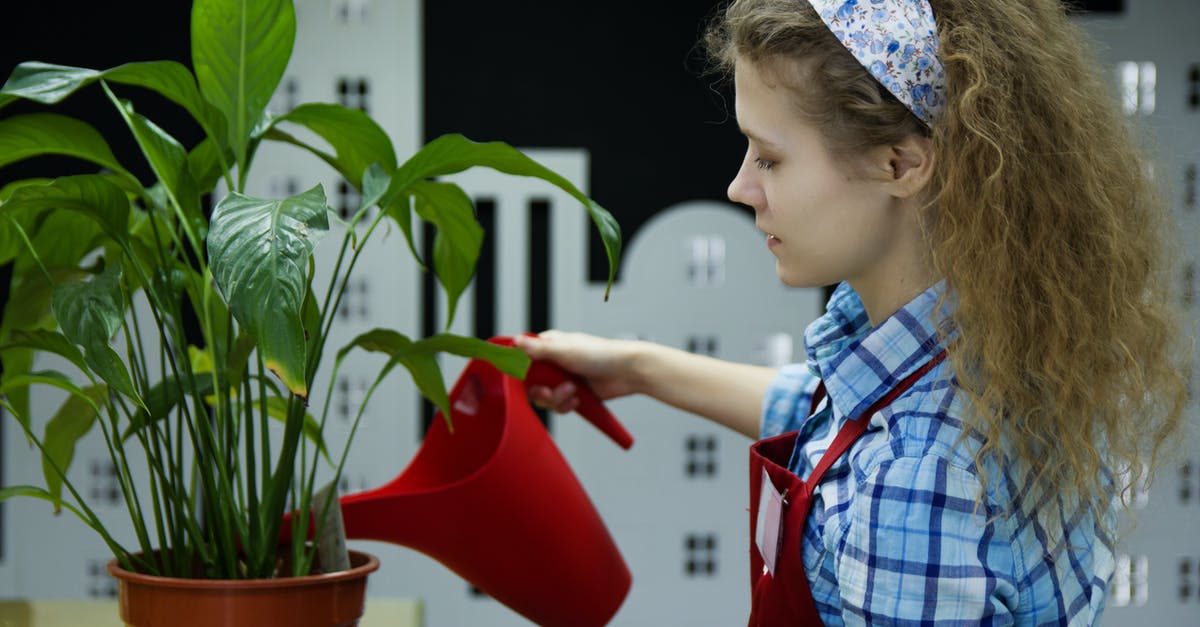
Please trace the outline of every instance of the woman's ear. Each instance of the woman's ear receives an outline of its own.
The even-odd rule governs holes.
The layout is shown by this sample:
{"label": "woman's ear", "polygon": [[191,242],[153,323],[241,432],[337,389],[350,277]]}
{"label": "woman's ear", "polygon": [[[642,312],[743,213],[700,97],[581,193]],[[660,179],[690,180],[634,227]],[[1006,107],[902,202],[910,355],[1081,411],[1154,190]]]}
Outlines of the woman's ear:
{"label": "woman's ear", "polygon": [[886,162],[886,169],[890,172],[891,180],[889,184],[891,195],[898,198],[909,198],[917,195],[925,189],[933,175],[934,159],[933,144],[929,138],[915,134],[910,134],[899,142],[886,148],[888,153],[880,155]]}

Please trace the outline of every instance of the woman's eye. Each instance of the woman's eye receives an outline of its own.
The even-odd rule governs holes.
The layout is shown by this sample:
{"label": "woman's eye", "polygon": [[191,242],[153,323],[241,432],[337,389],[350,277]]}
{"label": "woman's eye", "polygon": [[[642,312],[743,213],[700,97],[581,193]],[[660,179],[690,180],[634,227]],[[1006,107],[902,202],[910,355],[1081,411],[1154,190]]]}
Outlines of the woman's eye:
{"label": "woman's eye", "polygon": [[756,166],[761,170],[769,170],[775,165],[775,161],[760,158],[756,158],[755,161]]}

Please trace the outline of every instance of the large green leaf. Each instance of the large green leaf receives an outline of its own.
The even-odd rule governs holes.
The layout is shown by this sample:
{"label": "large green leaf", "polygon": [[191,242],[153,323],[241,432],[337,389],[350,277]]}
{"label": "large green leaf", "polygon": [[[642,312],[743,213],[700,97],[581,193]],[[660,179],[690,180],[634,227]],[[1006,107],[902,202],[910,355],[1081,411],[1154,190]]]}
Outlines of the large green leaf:
{"label": "large green leaf", "polygon": [[617,269],[621,250],[621,239],[619,226],[609,212],[592,200],[567,180],[503,142],[476,143],[458,134],[442,135],[428,144],[401,166],[394,174],[384,201],[403,193],[414,183],[423,179],[456,173],[477,166],[484,166],[506,174],[536,177],[553,184],[580,201],[587,209],[603,240],[609,263],[608,289],[610,289]]}
{"label": "large green leaf", "polygon": [[377,379],[382,379],[396,364],[403,365],[409,372],[420,393],[436,405],[449,424],[451,414],[445,383],[435,353],[415,350],[413,341],[399,332],[386,329],[375,329],[357,337],[350,343],[340,349],[336,361],[338,365],[351,350],[358,348],[385,354],[390,358]]}
{"label": "large green leaf", "polygon": [[240,167],[246,168],[247,147],[252,133],[284,73],[292,52],[295,36],[295,11],[292,0],[195,0],[193,4],[191,26],[193,64],[201,91],[205,98],[223,113],[228,125],[228,139]]}
{"label": "large green leaf", "polygon": [[[400,228],[408,245],[412,257],[424,271],[424,263],[416,248],[413,237],[411,199],[408,195],[392,196],[381,208],[384,213],[393,219]],[[386,194],[391,178],[377,162],[368,167],[363,176],[362,202],[361,208],[366,208],[381,202]]]}
{"label": "large green leaf", "polygon": [[15,189],[7,201],[0,205],[0,215],[28,211],[39,211],[47,209],[65,209],[77,211],[93,219],[107,235],[115,241],[124,243],[128,241],[128,231],[130,204],[126,194],[105,176],[97,175],[78,175],[58,178],[46,184],[26,185]]}
{"label": "large green leaf", "polygon": [[415,205],[417,213],[422,219],[435,225],[437,230],[434,240],[433,261],[436,274],[445,289],[448,299],[447,327],[453,321],[460,296],[471,281],[482,246],[484,235],[482,227],[477,222],[471,200],[463,190],[454,184],[427,181],[415,183],[411,188],[416,201]]}
{"label": "large green leaf", "polygon": [[52,307],[56,319],[65,336],[74,343],[84,347],[84,360],[90,369],[111,386],[139,404],[144,405],[134,386],[128,370],[121,358],[111,347],[109,343],[124,322],[124,299],[120,285],[119,264],[110,264],[104,271],[91,280],[61,283],[54,287]]}
{"label": "large green leaf", "polygon": [[12,486],[0,487],[0,502],[16,497],[34,498],[47,501],[54,504],[56,513],[64,507],[72,512],[91,528],[104,533],[104,529],[97,522],[85,515],[72,504],[51,494],[44,489],[33,486],[20,486]]}
{"label": "large green leaf", "polygon": [[103,72],[103,78],[109,81],[143,87],[154,91],[184,108],[204,129],[208,137],[224,142],[227,130],[225,120],[222,113],[200,95],[195,78],[186,67],[175,61],[130,62]]}
{"label": "large green leaf", "polygon": [[[30,429],[28,399],[28,387],[35,384],[48,385],[58,388],[80,398],[90,401],[91,397],[78,387],[71,379],[59,372],[50,370],[42,371],[29,371],[28,365],[24,371],[12,372],[6,370],[0,382],[0,403],[6,396],[9,402],[2,402],[3,406],[16,418],[28,435]],[[13,401],[19,398],[23,400],[24,407]],[[23,351],[31,355],[32,351]]]}
{"label": "large green leaf", "polygon": [[95,70],[57,65],[35,61],[20,63],[13,71],[0,92],[0,108],[17,99],[22,98],[45,104],[56,104],[77,90],[100,77],[101,73]]}
{"label": "large green leaf", "polygon": [[57,332],[42,330],[16,330],[0,347],[0,353],[15,348],[27,348],[56,354],[67,359],[82,371],[86,369],[83,355],[73,343],[64,335]]}
{"label": "large green leaf", "polygon": [[172,194],[180,189],[183,177],[187,171],[187,153],[183,146],[168,133],[143,116],[135,112],[131,103],[126,100],[119,100],[114,103],[130,128],[142,151],[158,180],[163,182]]}
{"label": "large green leaf", "polygon": [[0,229],[0,266],[8,264],[26,249],[25,244],[22,238],[22,232],[27,237],[29,232],[34,229],[34,223],[38,216],[38,212],[30,209],[25,209],[4,211],[0,205]]}
{"label": "large green leaf", "polygon": [[190,173],[187,151],[174,137],[148,119],[134,111],[131,103],[117,99],[106,87],[106,91],[131,130],[137,142],[158,180],[168,194],[177,201],[193,233],[200,239],[204,239],[206,225],[201,212],[198,194]]}
{"label": "large green leaf", "polygon": [[481,359],[489,362],[502,372],[511,376],[523,379],[527,372],[530,362],[528,355],[520,349],[502,346],[477,338],[445,333],[427,337],[414,343],[413,350],[425,353],[438,353],[443,352],[474,359]]}
{"label": "large green leaf", "polygon": [[[18,257],[13,264],[13,274],[8,299],[0,319],[0,342],[5,342],[15,331],[53,328],[54,322],[50,314],[53,284],[57,282],[77,279],[83,274],[74,265],[88,248],[87,242],[100,230],[93,221],[76,212],[59,212],[48,216],[34,237],[34,246],[43,251],[43,260],[48,265],[52,281],[48,281],[27,255]],[[34,350],[25,348],[13,348],[0,353],[5,382],[29,372],[33,366]],[[29,415],[29,394],[27,389],[15,388],[7,392],[10,401],[21,415]]]}
{"label": "large green leaf", "polygon": [[14,116],[0,120],[0,167],[32,157],[52,154],[69,156],[92,162],[117,173],[132,185],[140,187],[138,180],[121,166],[102,136],[89,124],[69,117],[52,113],[41,112]]}
{"label": "large green leaf", "polygon": [[42,384],[56,387],[74,395],[85,396],[81,389],[67,376],[54,370],[43,370],[17,374],[10,376],[6,371],[3,382],[0,386],[0,395],[8,395],[15,389],[35,384]]}
{"label": "large green leaf", "polygon": [[388,172],[395,171],[397,164],[394,148],[385,131],[364,112],[335,104],[310,103],[301,105],[274,120],[274,124],[287,122],[305,127],[325,140],[337,153],[330,159],[328,155],[288,136],[277,138],[311,150],[320,157],[326,160],[353,186],[361,190],[363,173],[372,163],[379,163]]}
{"label": "large green leaf", "polygon": [[222,160],[227,164],[232,158],[232,153],[228,151],[222,157],[222,149],[212,139],[205,139],[197,145],[189,152],[187,157],[188,171],[196,184],[196,188],[200,190],[211,190],[215,184],[225,172]]}
{"label": "large green leaf", "polygon": [[27,185],[42,185],[48,183],[50,179],[24,179],[9,183],[0,188],[0,265],[6,264],[13,260],[16,256],[27,248],[20,234],[24,233],[26,237],[35,230],[36,221],[40,215],[39,211],[27,208],[19,209],[7,208],[3,206],[15,191]]}
{"label": "large green leaf", "polygon": [[186,67],[175,61],[132,62],[104,71],[31,61],[18,65],[0,92],[0,108],[15,98],[22,98],[45,104],[56,104],[83,87],[99,79],[146,88],[156,92],[184,108],[205,130],[208,135],[224,141],[225,129],[222,114],[201,97],[194,77]]}
{"label": "large green leaf", "polygon": [[40,185],[48,183],[53,180],[49,178],[28,178],[15,181],[6,184],[0,188],[0,203],[6,202],[18,188],[28,185]]}
{"label": "large green leaf", "polygon": [[61,499],[63,480],[58,471],[66,475],[72,463],[77,442],[89,432],[94,424],[98,415],[97,408],[104,403],[108,392],[104,385],[84,387],[82,391],[86,397],[72,395],[67,397],[60,408],[47,424],[43,441],[43,471],[48,490],[53,497]]}
{"label": "large green leaf", "polygon": [[437,358],[437,353],[446,352],[470,358],[485,359],[510,376],[524,378],[531,360],[522,350],[504,347],[476,338],[447,334],[434,335],[415,342],[399,332],[388,329],[374,329],[360,335],[338,351],[336,360],[339,365],[349,352],[356,348],[386,354],[390,358],[379,378],[385,376],[397,363],[409,370],[420,392],[439,407],[448,422],[450,416],[449,401]]}
{"label": "large green leaf", "polygon": [[265,200],[232,193],[220,202],[214,210],[208,241],[208,249],[213,277],[239,323],[255,338],[265,364],[297,395],[308,396],[305,370],[306,350],[301,308],[307,288],[307,263],[314,247],[328,230],[328,207],[320,185],[306,192],[283,200]]}
{"label": "large green leaf", "polygon": [[[95,251],[105,238],[97,219],[83,211],[50,211],[38,223],[36,232],[32,234],[32,244],[42,262],[58,280],[58,274],[78,274],[78,268],[86,256]],[[30,255],[19,255],[14,264],[14,284],[19,275],[36,273],[42,275]]]}

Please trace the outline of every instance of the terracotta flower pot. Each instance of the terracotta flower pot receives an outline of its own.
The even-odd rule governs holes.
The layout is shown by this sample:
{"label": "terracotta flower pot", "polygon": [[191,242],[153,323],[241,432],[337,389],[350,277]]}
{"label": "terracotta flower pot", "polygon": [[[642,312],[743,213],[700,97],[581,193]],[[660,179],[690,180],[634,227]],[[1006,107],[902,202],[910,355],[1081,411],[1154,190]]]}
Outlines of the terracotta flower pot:
{"label": "terracotta flower pot", "polygon": [[366,553],[350,551],[351,569],[337,573],[255,580],[213,580],[158,577],[130,572],[122,568],[116,560],[110,561],[106,569],[118,582],[118,596],[121,619],[130,627],[283,627],[348,627],[356,625],[363,612],[367,576],[379,567],[378,559]]}

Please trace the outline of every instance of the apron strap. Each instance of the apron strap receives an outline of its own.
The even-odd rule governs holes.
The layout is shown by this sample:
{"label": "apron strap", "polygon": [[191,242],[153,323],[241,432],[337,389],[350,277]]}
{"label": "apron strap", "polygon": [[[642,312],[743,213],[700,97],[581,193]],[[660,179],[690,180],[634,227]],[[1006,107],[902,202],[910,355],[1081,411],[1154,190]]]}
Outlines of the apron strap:
{"label": "apron strap", "polygon": [[[808,494],[820,482],[826,472],[850,447],[867,429],[872,415],[881,409],[888,406],[900,395],[908,390],[921,378],[946,358],[947,353],[944,349],[921,367],[907,377],[855,419],[847,421],[839,431],[833,442],[821,458],[808,479],[804,481],[804,489]],[[813,410],[819,401],[826,393],[823,380],[814,394]]]}

